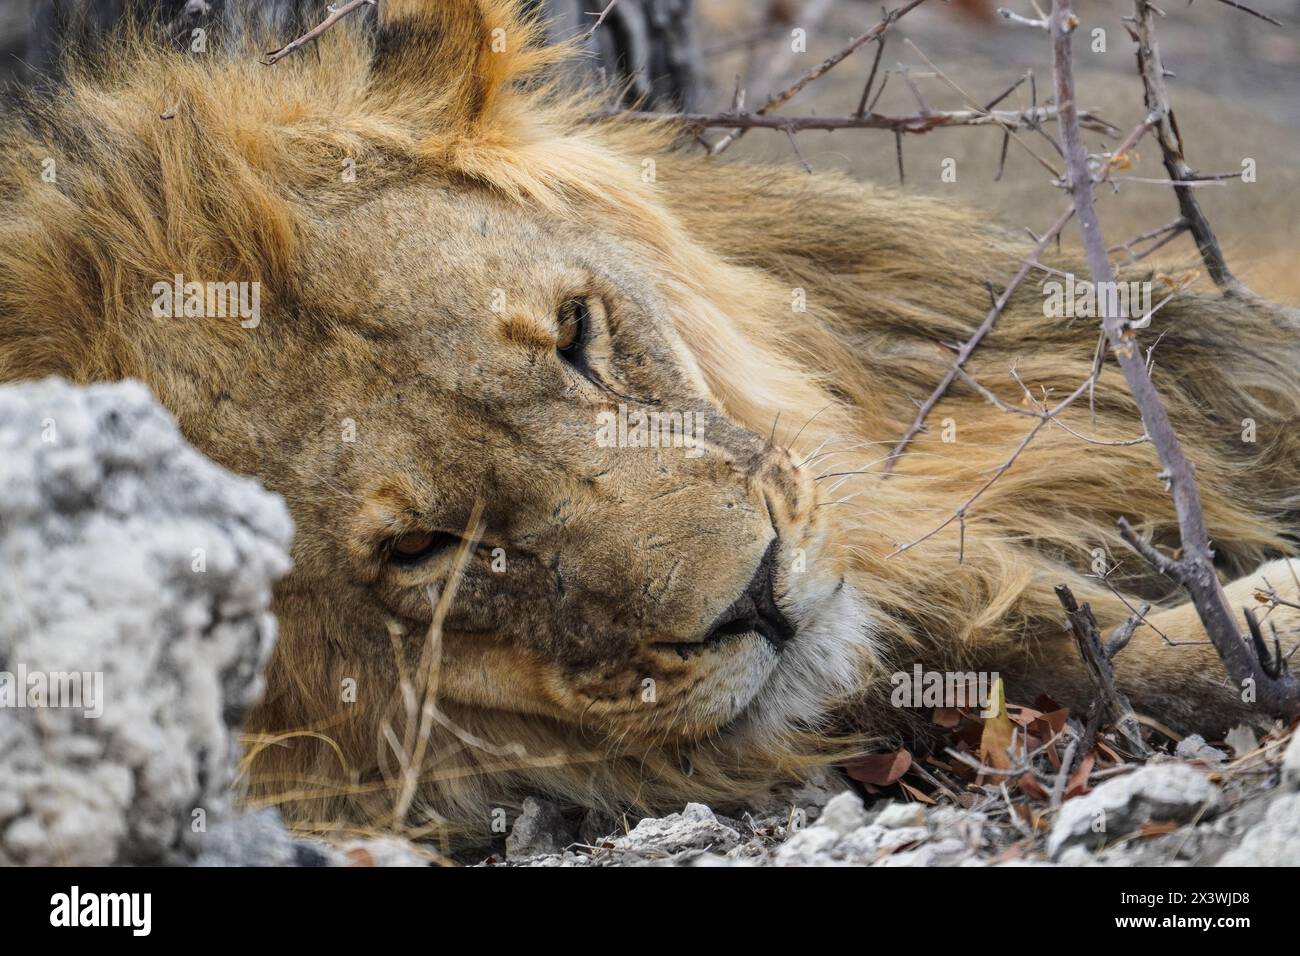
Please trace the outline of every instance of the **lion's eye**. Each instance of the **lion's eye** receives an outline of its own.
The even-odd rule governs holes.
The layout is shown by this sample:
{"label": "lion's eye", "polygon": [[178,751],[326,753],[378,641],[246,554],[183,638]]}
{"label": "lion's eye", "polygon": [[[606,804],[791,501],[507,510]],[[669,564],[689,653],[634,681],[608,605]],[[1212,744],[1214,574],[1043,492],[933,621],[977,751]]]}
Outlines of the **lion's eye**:
{"label": "lion's eye", "polygon": [[589,331],[590,313],[587,304],[580,300],[572,300],[561,307],[557,315],[558,329],[556,340],[556,351],[565,359],[576,364],[581,362]]}
{"label": "lion's eye", "polygon": [[392,560],[398,563],[411,563],[425,559],[438,552],[448,550],[458,545],[460,540],[457,536],[443,532],[413,531],[399,537],[393,541],[389,553]]}

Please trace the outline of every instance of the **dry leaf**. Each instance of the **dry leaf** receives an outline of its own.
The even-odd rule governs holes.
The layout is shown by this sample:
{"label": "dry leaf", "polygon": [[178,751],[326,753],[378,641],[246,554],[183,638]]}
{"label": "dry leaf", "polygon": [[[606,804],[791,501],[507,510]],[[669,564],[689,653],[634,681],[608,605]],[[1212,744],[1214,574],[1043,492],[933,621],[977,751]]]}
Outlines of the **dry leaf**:
{"label": "dry leaf", "polygon": [[1171,821],[1146,821],[1140,824],[1138,833],[1143,837],[1147,838],[1169,834],[1178,830],[1178,824]]}
{"label": "dry leaf", "polygon": [[915,800],[931,806],[936,805],[936,801],[933,798],[905,782],[900,781],[899,785],[901,789]]}
{"label": "dry leaf", "polygon": [[910,752],[905,749],[892,753],[864,755],[849,762],[844,765],[845,770],[851,778],[865,784],[880,786],[887,786],[894,783],[911,767],[912,759]]}
{"label": "dry leaf", "polygon": [[1017,783],[1020,790],[1032,799],[1040,801],[1045,801],[1049,799],[1049,793],[1042,785],[1032,773],[1025,773],[1018,778]]}
{"label": "dry leaf", "polygon": [[984,719],[979,751],[979,759],[985,766],[997,769],[1008,769],[1013,763],[1009,752],[1012,741],[1013,725],[1008,714],[1003,683],[1000,677],[994,684],[990,693],[989,708],[994,714]]}
{"label": "dry leaf", "polygon": [[934,724],[949,729],[958,726],[962,718],[960,711],[955,708],[940,707],[934,709],[931,719]]}
{"label": "dry leaf", "polygon": [[1087,793],[1089,789],[1088,778],[1094,768],[1096,759],[1095,753],[1090,752],[1083,757],[1072,773],[1066,784],[1065,795],[1067,799]]}

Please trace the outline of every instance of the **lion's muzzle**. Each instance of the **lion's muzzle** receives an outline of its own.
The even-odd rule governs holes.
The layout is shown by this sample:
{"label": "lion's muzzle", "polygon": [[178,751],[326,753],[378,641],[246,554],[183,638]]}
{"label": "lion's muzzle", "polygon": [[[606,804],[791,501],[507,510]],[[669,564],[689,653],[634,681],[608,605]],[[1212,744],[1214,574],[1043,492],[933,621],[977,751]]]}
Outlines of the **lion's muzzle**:
{"label": "lion's muzzle", "polygon": [[762,557],[753,577],[741,595],[721,613],[708,630],[705,643],[710,644],[734,635],[757,633],[778,650],[795,636],[795,628],[776,603],[774,589],[779,541],[775,538]]}

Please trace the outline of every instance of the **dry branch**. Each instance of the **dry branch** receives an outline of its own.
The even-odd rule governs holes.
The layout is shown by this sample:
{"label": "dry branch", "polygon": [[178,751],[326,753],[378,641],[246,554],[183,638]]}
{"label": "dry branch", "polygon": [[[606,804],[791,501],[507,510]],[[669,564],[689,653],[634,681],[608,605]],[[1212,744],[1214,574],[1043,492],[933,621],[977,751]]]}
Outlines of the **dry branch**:
{"label": "dry branch", "polygon": [[[1030,409],[1014,409],[1018,413],[1037,419],[1036,424],[1025,435],[1007,459],[990,473],[990,477],[946,519],[934,528],[910,542],[898,544],[886,557],[892,558],[929,539],[955,521],[959,522],[960,533],[959,562],[964,558],[965,519],[971,508],[986,491],[1011,468],[1041,430],[1053,421],[1091,388],[1099,371],[1098,363],[1088,378],[1068,396],[1053,406]],[[1012,410],[972,379],[955,364],[950,374],[962,376],[964,380],[996,405],[1004,410]]]}
{"label": "dry branch", "polygon": [[[882,473],[886,477],[891,474],[898,459],[924,427],[929,414],[944,396],[982,340],[990,332],[1005,309],[1012,296],[1032,270],[1041,267],[1038,262],[1039,257],[1056,238],[1074,214],[1073,206],[1062,213],[1045,234],[1036,238],[1036,243],[1030,255],[1023,263],[1001,294],[997,296],[981,324],[972,335],[958,350],[952,364],[932,393],[918,406],[918,410],[907,430],[891,452]],[[1157,119],[1153,113],[1136,127],[1114,151],[1104,168],[1103,177],[1107,176],[1116,160],[1132,149],[1141,138],[1152,128]]]}
{"label": "dry branch", "polygon": [[[735,112],[715,113],[667,113],[650,111],[606,110],[591,114],[592,121],[614,119],[641,122],[671,121],[698,128],[765,129],[779,130],[789,133],[851,129],[885,129],[905,133],[923,134],[937,128],[969,126],[996,126],[1006,130],[1035,129],[1043,122],[1054,121],[1057,115],[1056,107],[1045,106],[1018,111],[931,110],[910,114],[891,116],[868,113],[861,115],[823,117],[819,116],[786,117],[760,113]],[[1114,132],[1114,128],[1090,112],[1084,111],[1080,114],[1084,126],[1098,132]]]}
{"label": "dry branch", "polygon": [[619,0],[609,0],[609,2],[599,13],[596,20],[588,30],[578,39],[577,43],[581,46],[591,39],[604,22]]}
{"label": "dry branch", "polygon": [[[778,109],[795,96],[806,86],[823,75],[866,43],[881,37],[896,22],[913,9],[920,5],[925,0],[910,0],[902,6],[886,13],[883,19],[865,33],[851,41],[847,46],[819,64],[788,87],[773,96],[757,111],[757,115],[765,115]],[[718,155],[744,134],[746,127],[738,127],[710,147],[710,155]]]}
{"label": "dry branch", "polygon": [[[1141,415],[1145,430],[1158,454],[1174,502],[1182,545],[1178,558],[1167,557],[1139,538],[1126,520],[1119,520],[1121,536],[1157,570],[1182,586],[1189,595],[1210,638],[1233,680],[1241,686],[1253,685],[1259,705],[1269,713],[1290,718],[1300,715],[1300,686],[1279,655],[1270,656],[1249,608],[1245,612],[1253,641],[1243,638],[1214,568],[1212,551],[1192,464],[1184,452],[1151,379],[1145,358],[1123,314],[1111,314],[1110,303],[1100,300],[1103,329]],[[1092,281],[1097,284],[1113,282],[1113,272],[1094,205],[1093,181],[1076,114],[1071,42],[1075,18],[1070,9],[1070,0],[1054,0],[1051,31],[1056,94],[1071,192]]]}
{"label": "dry branch", "polygon": [[1235,0],[1218,0],[1226,5],[1242,11],[1249,15],[1265,21],[1275,26],[1279,27],[1283,26],[1282,22]]}
{"label": "dry branch", "polygon": [[299,48],[316,39],[345,17],[361,7],[375,5],[378,0],[349,0],[338,7],[331,7],[325,19],[314,28],[277,50],[268,53],[264,64],[273,65]]}
{"label": "dry branch", "polygon": [[1144,87],[1146,108],[1161,117],[1154,132],[1161,149],[1164,165],[1172,181],[1182,218],[1193,237],[1213,281],[1227,294],[1246,299],[1253,298],[1253,294],[1231,273],[1216,237],[1198,202],[1191,184],[1199,179],[1185,159],[1183,143],[1169,99],[1165,81],[1165,70],[1154,35],[1155,8],[1146,0],[1135,0],[1136,16],[1130,33],[1137,44],[1137,63]]}
{"label": "dry branch", "polygon": [[1116,654],[1125,647],[1150,606],[1146,605],[1117,628],[1108,643],[1102,640],[1098,623],[1088,603],[1080,606],[1068,586],[1059,584],[1055,589],[1058,599],[1065,610],[1068,624],[1097,695],[1090,707],[1080,754],[1085,756],[1091,749],[1104,718],[1108,717],[1140,755],[1150,753],[1142,738],[1141,731],[1129,701],[1116,685],[1112,662]]}

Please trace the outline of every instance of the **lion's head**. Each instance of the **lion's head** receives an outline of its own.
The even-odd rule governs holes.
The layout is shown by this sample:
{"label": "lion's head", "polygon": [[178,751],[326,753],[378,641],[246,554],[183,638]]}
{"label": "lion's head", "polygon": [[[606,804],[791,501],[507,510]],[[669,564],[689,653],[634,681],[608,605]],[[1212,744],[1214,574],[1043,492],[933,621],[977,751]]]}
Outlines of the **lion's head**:
{"label": "lion's head", "polygon": [[[276,742],[259,753],[272,790],[344,767],[350,785],[384,776],[406,758],[411,733],[466,743],[464,759],[507,752],[552,758],[558,749],[662,755],[761,725],[770,746],[821,716],[853,680],[870,628],[846,572],[808,453],[842,415],[836,401],[796,364],[815,341],[763,344],[744,325],[789,308],[790,290],[701,246],[662,199],[673,179],[663,131],[592,130],[588,101],[548,86],[542,71],[557,56],[508,2],[386,3],[387,20],[373,38],[337,28],[306,55],[267,68],[244,52],[191,58],[127,38],[98,64],[73,68],[69,100],[32,106],[8,148],[41,166],[43,151],[57,149],[58,189],[22,184],[3,248],[23,281],[0,289],[12,342],[3,357],[7,374],[60,373],[79,380],[133,375],[153,386],[199,449],[286,497],[297,526],[293,571],[277,590],[280,641],[257,726]],[[212,316],[212,283],[249,283],[242,313]],[[35,302],[61,301],[67,323],[23,322]],[[429,726],[421,691],[434,687],[439,726]],[[691,773],[692,759],[671,757],[672,773]],[[623,788],[624,799],[646,793],[644,782]]]}
{"label": "lion's head", "polygon": [[[828,519],[810,473],[788,450],[739,422],[714,393],[676,325],[655,264],[598,221],[577,222],[476,190],[450,189],[437,182],[393,189],[313,223],[305,238],[303,299],[319,303],[252,378],[241,371],[215,413],[249,458],[260,448],[290,448],[266,479],[289,500],[299,528],[294,570],[278,601],[287,655],[341,647],[352,660],[388,654],[386,628],[397,622],[407,634],[423,635],[453,571],[464,566],[443,622],[441,693],[457,704],[545,717],[619,736],[697,739],[735,721],[763,699],[784,718],[801,700],[805,713],[823,698],[804,685],[841,686],[849,668],[846,646],[860,620],[840,572],[826,556]],[[265,410],[292,396],[293,415],[270,422]]]}

